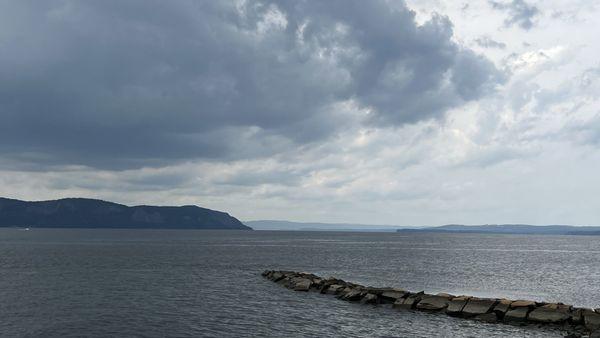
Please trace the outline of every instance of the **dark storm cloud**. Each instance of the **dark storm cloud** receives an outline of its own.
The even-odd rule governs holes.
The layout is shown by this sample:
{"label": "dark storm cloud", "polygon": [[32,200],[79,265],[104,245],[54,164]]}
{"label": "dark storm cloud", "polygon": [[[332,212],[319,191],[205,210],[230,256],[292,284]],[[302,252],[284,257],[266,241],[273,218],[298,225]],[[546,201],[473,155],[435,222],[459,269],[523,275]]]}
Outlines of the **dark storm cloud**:
{"label": "dark storm cloud", "polygon": [[489,1],[493,8],[505,11],[509,14],[504,24],[507,26],[517,25],[523,29],[528,30],[534,26],[534,19],[540,12],[536,6],[528,4],[525,0],[513,0],[510,2],[500,2],[491,0]]}
{"label": "dark storm cloud", "polygon": [[452,25],[446,17],[437,16],[420,27],[415,23],[414,14],[402,3],[393,7],[384,1],[251,1],[237,2],[215,1],[120,1],[17,1],[0,3],[0,156],[34,164],[80,164],[105,168],[117,168],[159,165],[176,160],[199,158],[234,159],[264,156],[282,151],[291,146],[322,140],[344,126],[344,121],[335,110],[335,103],[350,100],[372,111],[371,123],[381,126],[394,126],[437,117],[450,108],[481,97],[502,80],[502,75],[489,60],[452,42]]}

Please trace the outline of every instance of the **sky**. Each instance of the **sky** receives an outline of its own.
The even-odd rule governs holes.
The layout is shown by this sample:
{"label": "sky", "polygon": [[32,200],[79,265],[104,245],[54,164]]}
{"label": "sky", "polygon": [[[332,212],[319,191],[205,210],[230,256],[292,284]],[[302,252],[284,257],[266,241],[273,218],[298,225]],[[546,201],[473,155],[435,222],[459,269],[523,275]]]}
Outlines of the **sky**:
{"label": "sky", "polygon": [[504,223],[600,225],[600,47],[598,43],[600,0],[458,0],[204,1],[113,0],[99,1],[0,1],[0,196],[29,200],[81,197],[98,198],[127,204],[196,205],[228,212],[241,220],[280,219],[296,221],[402,225],[481,224]]}

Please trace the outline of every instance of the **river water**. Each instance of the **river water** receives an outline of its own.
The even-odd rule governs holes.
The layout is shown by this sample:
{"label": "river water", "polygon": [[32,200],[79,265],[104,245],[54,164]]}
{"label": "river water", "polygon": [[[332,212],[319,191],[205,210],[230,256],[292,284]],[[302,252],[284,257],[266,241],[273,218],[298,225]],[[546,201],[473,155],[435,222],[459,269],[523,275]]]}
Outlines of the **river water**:
{"label": "river water", "polygon": [[349,303],[316,293],[293,292],[259,276],[265,268],[306,271],[325,276],[333,276],[366,285],[403,287],[409,290],[564,302],[579,306],[600,307],[600,237],[460,234],[427,234],[238,231],[144,230],[0,229],[0,335],[8,337],[104,337],[108,336],[133,337],[316,337],[561,337],[563,332],[553,329],[482,323],[445,316]]}

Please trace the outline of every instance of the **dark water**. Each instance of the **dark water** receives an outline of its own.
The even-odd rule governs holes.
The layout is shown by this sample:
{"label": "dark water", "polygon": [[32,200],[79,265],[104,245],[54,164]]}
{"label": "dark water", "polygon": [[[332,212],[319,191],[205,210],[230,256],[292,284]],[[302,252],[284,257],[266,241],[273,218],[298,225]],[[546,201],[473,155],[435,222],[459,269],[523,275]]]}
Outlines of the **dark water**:
{"label": "dark water", "polygon": [[254,336],[425,337],[440,336],[479,337],[562,336],[559,330],[480,323],[438,315],[395,310],[349,303],[314,293],[292,292],[259,276],[263,269],[284,269],[308,271],[327,276],[332,275],[367,285],[404,287],[414,291],[438,292],[567,302],[582,306],[598,307],[600,303],[600,237],[425,234],[288,232],[96,230],[34,230],[0,229],[0,334],[7,337],[106,336],[249,337]]}

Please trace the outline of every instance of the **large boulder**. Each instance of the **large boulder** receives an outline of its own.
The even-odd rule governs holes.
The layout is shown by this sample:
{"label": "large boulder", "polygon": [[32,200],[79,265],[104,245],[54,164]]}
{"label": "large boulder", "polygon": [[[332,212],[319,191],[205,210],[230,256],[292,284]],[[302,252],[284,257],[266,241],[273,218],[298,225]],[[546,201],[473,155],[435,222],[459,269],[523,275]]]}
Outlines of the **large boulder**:
{"label": "large boulder", "polygon": [[572,314],[571,323],[577,325],[583,325],[584,323],[584,314],[583,316],[585,309],[583,308],[572,308],[571,312]]}
{"label": "large boulder", "polygon": [[291,288],[296,291],[309,291],[310,288],[312,284],[311,280],[307,278],[296,278],[292,280],[292,286]]}
{"label": "large boulder", "polygon": [[[347,283],[343,280],[332,277],[329,277],[329,278],[322,280],[320,284],[321,285],[320,290],[321,293],[328,293],[327,291],[330,287],[334,285],[339,286],[345,287]],[[340,290],[337,291],[341,291],[341,288]]]}
{"label": "large boulder", "polygon": [[528,306],[524,306],[526,307],[520,307],[513,309],[509,310],[504,316],[504,320],[508,322],[523,322],[527,320],[527,316],[530,309]]}
{"label": "large boulder", "polygon": [[288,286],[291,279],[290,277],[284,276],[278,280],[277,281],[278,284],[281,284],[287,287]]}
{"label": "large boulder", "polygon": [[335,295],[342,291],[345,287],[344,285],[338,284],[333,284],[328,286],[327,286],[320,292],[327,294]]}
{"label": "large boulder", "polygon": [[499,318],[503,318],[506,313],[510,309],[510,305],[513,301],[506,299],[500,299],[493,309],[493,311],[497,316]]}
{"label": "large boulder", "polygon": [[449,303],[447,308],[446,309],[446,314],[450,315],[451,316],[458,316],[462,315],[462,311],[468,301],[471,297],[465,296],[460,296],[452,299]]}
{"label": "large boulder", "polygon": [[572,318],[571,310],[571,306],[559,304],[548,304],[541,307],[536,308],[528,314],[528,320],[533,322],[548,323],[562,323],[567,321]]}
{"label": "large boulder", "polygon": [[407,292],[403,290],[399,289],[394,290],[382,292],[379,296],[382,303],[389,303],[393,304],[394,303],[399,299],[403,299],[407,294]]}
{"label": "large boulder", "polygon": [[445,309],[448,305],[450,301],[448,297],[436,295],[424,295],[418,303],[417,302],[416,308],[420,310],[431,311],[440,311]]}
{"label": "large boulder", "polygon": [[316,278],[312,280],[311,290],[312,289],[317,290],[317,291],[321,289],[323,285],[323,283],[322,279]]}
{"label": "large boulder", "polygon": [[591,310],[584,310],[583,314],[585,327],[589,330],[593,331],[596,330],[600,330],[600,314],[597,313]]}
{"label": "large boulder", "polygon": [[351,301],[358,301],[367,293],[363,290],[358,288],[354,288],[349,292],[345,294],[345,295],[341,297],[342,300]]}
{"label": "large boulder", "polygon": [[275,271],[277,272],[273,272],[269,275],[269,279],[274,282],[277,282],[285,277],[282,273]]}
{"label": "large boulder", "polygon": [[424,294],[424,292],[418,292],[420,293],[410,295],[406,298],[402,299],[402,298],[397,300],[393,305],[394,308],[403,309],[411,309],[415,308],[417,304],[421,299]]}
{"label": "large boulder", "polygon": [[359,301],[364,304],[377,304],[378,302],[378,297],[376,294],[368,293]]}
{"label": "large boulder", "polygon": [[491,312],[493,308],[497,301],[494,299],[475,298],[471,298],[464,307],[462,311],[462,315],[467,317],[471,317]]}

